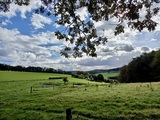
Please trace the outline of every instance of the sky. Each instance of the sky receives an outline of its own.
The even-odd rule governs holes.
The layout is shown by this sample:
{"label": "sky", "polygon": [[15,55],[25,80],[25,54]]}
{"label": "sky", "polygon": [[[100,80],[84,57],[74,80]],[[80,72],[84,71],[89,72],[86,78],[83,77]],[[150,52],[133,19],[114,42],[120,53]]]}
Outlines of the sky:
{"label": "sky", "polygon": [[[115,36],[114,35],[114,30],[117,20],[113,18],[108,21],[104,21],[94,22],[96,28],[99,36],[106,36],[108,39],[108,43],[105,45],[101,45],[97,47],[97,57],[90,57],[85,55],[81,58],[66,58],[60,55],[60,52],[68,43],[63,40],[58,40],[54,33],[59,27],[55,22],[56,18],[52,15],[48,17],[44,14],[35,14],[34,10],[41,5],[40,0],[32,0],[29,6],[18,6],[14,4],[10,4],[10,11],[5,13],[0,11],[0,63],[12,65],[14,66],[19,65],[27,67],[32,66],[46,67],[68,71],[85,71],[97,69],[110,69],[120,67],[127,64],[134,58],[146,52],[160,49],[160,12],[157,16],[153,17],[153,20],[156,20],[158,24],[155,31],[149,32],[146,30],[139,32],[136,30],[125,27],[125,33]],[[80,15],[83,20],[87,19],[88,14],[86,8],[81,8],[76,11],[76,14]],[[143,16],[145,10],[141,10],[141,16]],[[156,6],[160,7],[160,5]]]}

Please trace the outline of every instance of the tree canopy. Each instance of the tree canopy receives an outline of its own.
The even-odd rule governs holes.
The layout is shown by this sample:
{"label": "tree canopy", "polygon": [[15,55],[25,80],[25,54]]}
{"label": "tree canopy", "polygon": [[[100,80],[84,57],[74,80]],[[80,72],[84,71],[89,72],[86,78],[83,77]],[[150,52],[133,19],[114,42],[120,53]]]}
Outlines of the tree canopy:
{"label": "tree canopy", "polygon": [[1,64],[0,62],[0,72],[1,70],[4,71],[14,71],[29,72],[39,72],[52,73],[67,74],[71,74],[71,72],[67,71],[69,72],[61,70],[57,70],[53,68],[49,68],[43,67],[45,68],[41,67],[31,66],[26,67],[18,65],[19,66],[13,66],[5,64]]}
{"label": "tree canopy", "polygon": [[[154,31],[158,23],[152,19],[152,18],[158,14],[160,8],[158,5],[160,2],[160,0],[41,0],[42,4],[39,8],[35,10],[35,13],[42,13],[48,15],[46,16],[53,15],[57,17],[57,19],[56,24],[60,25],[61,29],[57,30],[55,33],[58,39],[63,40],[69,41],[69,45],[64,48],[61,52],[61,55],[68,57],[72,56],[76,58],[77,57],[82,57],[84,53],[89,56],[95,57],[97,56],[96,51],[96,46],[100,45],[101,44],[106,44],[108,40],[108,38],[104,36],[98,36],[97,33],[94,23],[95,22],[103,20],[108,21],[113,18],[117,19],[119,22],[115,24],[115,30],[114,34],[117,35],[124,32],[125,28],[123,23],[127,23],[128,27],[135,29],[141,32],[145,27],[149,31]],[[1,0],[0,3],[0,11],[6,12],[10,9],[9,8],[10,3],[14,2],[15,4],[22,5],[29,5],[30,0]],[[84,20],[78,15],[76,13],[77,10],[84,7],[87,9],[88,13],[88,19]],[[146,10],[145,15],[141,16],[140,12],[142,9]],[[69,46],[73,45],[73,47]]]}
{"label": "tree canopy", "polygon": [[142,55],[138,57],[133,59],[129,64],[122,67],[120,73],[119,77],[118,77],[120,82],[150,82],[160,81],[160,50],[156,51],[153,51],[149,53],[145,53]]}

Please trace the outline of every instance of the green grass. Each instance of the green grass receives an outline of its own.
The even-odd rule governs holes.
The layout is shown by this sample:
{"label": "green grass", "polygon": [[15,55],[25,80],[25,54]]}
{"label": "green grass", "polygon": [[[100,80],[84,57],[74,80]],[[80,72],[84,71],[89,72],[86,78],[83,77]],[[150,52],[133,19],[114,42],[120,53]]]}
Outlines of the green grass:
{"label": "green grass", "polygon": [[7,81],[22,80],[33,80],[48,79],[50,77],[56,77],[63,76],[61,77],[65,76],[67,77],[70,75],[60,74],[62,75],[58,74],[53,73],[55,74],[51,73],[38,73],[34,72],[36,73],[32,72],[20,72],[6,71],[0,71],[0,80],[3,81]]}
{"label": "green grass", "polygon": [[[149,83],[143,83],[121,84],[116,84],[109,87],[109,84],[102,84],[94,82],[89,82],[85,80],[72,78],[68,75],[69,84],[64,85],[63,80],[48,80],[51,74],[44,73],[34,73],[12,72],[0,72],[0,120],[55,120],[65,120],[65,109],[72,106],[73,120],[113,120],[118,119],[125,120],[158,120],[160,117],[160,83],[152,83],[152,88]],[[54,76],[65,76],[67,75],[56,74],[52,74]],[[81,83],[82,85],[73,86],[73,83]],[[32,94],[30,91],[31,85],[33,88]],[[46,84],[51,84],[51,86],[47,86]],[[53,88],[52,84],[56,85]],[[24,78],[29,75],[27,79]],[[35,77],[38,75],[39,78]],[[95,85],[98,84],[98,87]]]}
{"label": "green grass", "polygon": [[[117,72],[107,72],[105,73],[100,73],[98,74],[102,74],[105,80],[106,78],[108,81],[108,77],[117,76],[120,74]],[[98,75],[97,73],[96,75]]]}

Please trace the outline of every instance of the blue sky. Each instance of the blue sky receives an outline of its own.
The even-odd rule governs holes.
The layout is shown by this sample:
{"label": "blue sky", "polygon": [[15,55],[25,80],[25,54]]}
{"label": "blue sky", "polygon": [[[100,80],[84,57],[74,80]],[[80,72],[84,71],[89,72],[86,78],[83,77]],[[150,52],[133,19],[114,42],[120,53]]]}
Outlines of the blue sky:
{"label": "blue sky", "polygon": [[[60,55],[60,51],[64,48],[65,45],[69,45],[69,43],[62,40],[57,40],[56,36],[54,35],[54,31],[61,28],[53,22],[57,19],[53,16],[49,16],[49,17],[44,14],[35,14],[34,11],[41,3],[40,0],[35,0],[30,2],[30,6],[18,6],[11,4],[10,8],[10,12],[4,13],[0,11],[0,21],[3,21],[0,24],[0,63],[3,63],[13,65],[31,66],[50,67],[57,69],[68,70],[83,70],[104,69],[108,69],[122,66],[129,63],[133,58],[138,56],[145,52],[151,52],[149,51],[160,49],[160,13],[152,19],[157,20],[158,24],[155,31],[151,32],[145,30],[140,33],[137,31],[126,27],[125,33],[114,37],[114,30],[115,26],[110,24],[117,23],[117,19],[113,18],[108,22],[104,21],[94,22],[99,35],[101,36],[104,35],[109,38],[107,45],[100,45],[97,49],[98,57],[96,58],[89,57],[85,55],[81,58],[71,58],[67,59]],[[81,19],[87,19],[88,14],[86,8],[82,8],[76,11],[81,17]],[[142,10],[141,13],[142,17],[145,12],[145,10]]]}

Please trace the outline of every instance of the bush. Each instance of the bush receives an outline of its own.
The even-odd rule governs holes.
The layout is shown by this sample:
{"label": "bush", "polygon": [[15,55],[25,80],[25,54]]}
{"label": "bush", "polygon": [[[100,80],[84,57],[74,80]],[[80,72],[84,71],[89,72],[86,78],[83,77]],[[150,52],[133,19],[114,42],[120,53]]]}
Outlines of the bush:
{"label": "bush", "polygon": [[67,77],[65,77],[63,78],[64,84],[68,82],[68,81]]}
{"label": "bush", "polygon": [[102,74],[98,74],[97,77],[97,81],[103,82],[104,80],[104,78]]}

